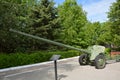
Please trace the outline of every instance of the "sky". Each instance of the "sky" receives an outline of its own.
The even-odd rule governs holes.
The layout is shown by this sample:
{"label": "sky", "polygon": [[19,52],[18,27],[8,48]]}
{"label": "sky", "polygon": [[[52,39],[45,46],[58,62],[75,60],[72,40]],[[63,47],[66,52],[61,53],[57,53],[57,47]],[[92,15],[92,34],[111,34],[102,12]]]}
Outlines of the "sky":
{"label": "sky", "polygon": [[[89,21],[94,22],[98,22],[96,21],[103,22],[104,22],[108,20],[107,16],[107,12],[109,12],[109,9],[113,2],[117,1],[115,0],[77,0],[78,4],[81,5],[82,5],[83,10],[87,12],[87,17]],[[56,4],[56,6],[61,4],[66,0],[54,0],[54,1]]]}

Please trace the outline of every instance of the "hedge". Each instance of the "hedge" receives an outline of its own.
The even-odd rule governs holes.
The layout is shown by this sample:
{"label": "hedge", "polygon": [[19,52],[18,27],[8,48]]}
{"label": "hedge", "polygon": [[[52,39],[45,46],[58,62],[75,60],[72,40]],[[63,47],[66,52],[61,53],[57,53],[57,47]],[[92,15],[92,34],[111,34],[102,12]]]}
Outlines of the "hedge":
{"label": "hedge", "polygon": [[38,63],[42,62],[49,61],[50,57],[54,54],[58,54],[61,55],[61,59],[66,58],[77,56],[80,54],[78,51],[70,50],[68,51],[51,51],[53,52],[49,51],[38,51],[31,53],[13,53],[9,54],[1,53],[0,56],[0,69],[12,67],[18,66],[31,64]]}

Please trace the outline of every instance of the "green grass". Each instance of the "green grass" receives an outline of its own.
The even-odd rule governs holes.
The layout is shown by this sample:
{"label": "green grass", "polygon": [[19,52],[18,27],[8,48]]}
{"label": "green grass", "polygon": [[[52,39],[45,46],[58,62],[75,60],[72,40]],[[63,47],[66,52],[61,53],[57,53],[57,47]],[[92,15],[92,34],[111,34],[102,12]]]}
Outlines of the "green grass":
{"label": "green grass", "polygon": [[57,54],[61,55],[60,59],[61,57],[61,59],[66,58],[77,56],[79,55],[79,52],[78,51],[70,50],[68,51],[38,51],[31,53],[13,53],[9,54],[1,53],[0,56],[0,69],[12,67],[18,66],[31,64],[38,63],[42,62],[49,61],[49,59],[50,59],[52,55]]}

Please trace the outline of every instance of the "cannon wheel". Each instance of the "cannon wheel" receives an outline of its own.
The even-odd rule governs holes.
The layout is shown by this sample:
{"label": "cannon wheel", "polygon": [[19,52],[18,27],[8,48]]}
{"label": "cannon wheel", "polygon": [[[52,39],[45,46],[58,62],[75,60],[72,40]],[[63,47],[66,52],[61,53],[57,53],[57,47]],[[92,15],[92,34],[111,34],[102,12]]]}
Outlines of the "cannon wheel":
{"label": "cannon wheel", "polygon": [[98,55],[95,59],[95,65],[96,69],[101,69],[105,68],[106,64],[106,60],[104,55]]}
{"label": "cannon wheel", "polygon": [[82,65],[87,65],[88,63],[88,55],[86,54],[81,54],[79,58],[79,64]]}

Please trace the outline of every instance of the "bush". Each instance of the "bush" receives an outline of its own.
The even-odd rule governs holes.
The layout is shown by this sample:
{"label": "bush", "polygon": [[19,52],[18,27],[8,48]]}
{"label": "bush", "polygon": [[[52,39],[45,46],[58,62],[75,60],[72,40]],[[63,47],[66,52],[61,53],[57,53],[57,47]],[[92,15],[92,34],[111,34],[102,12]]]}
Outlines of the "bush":
{"label": "bush", "polygon": [[110,48],[106,48],[105,50],[105,54],[109,55],[111,51],[111,49]]}
{"label": "bush", "polygon": [[68,51],[39,51],[31,53],[27,54],[29,53],[19,53],[5,54],[1,53],[3,54],[0,54],[0,69],[5,68],[18,66],[30,64],[38,63],[42,62],[49,61],[49,59],[50,59],[52,55],[57,54],[61,55],[60,59],[61,57],[61,59],[66,58],[77,56],[79,55],[79,52],[78,51],[70,50]]}
{"label": "bush", "polygon": [[106,48],[105,51],[106,58],[107,60],[111,59],[111,54],[110,56],[111,48]]}

